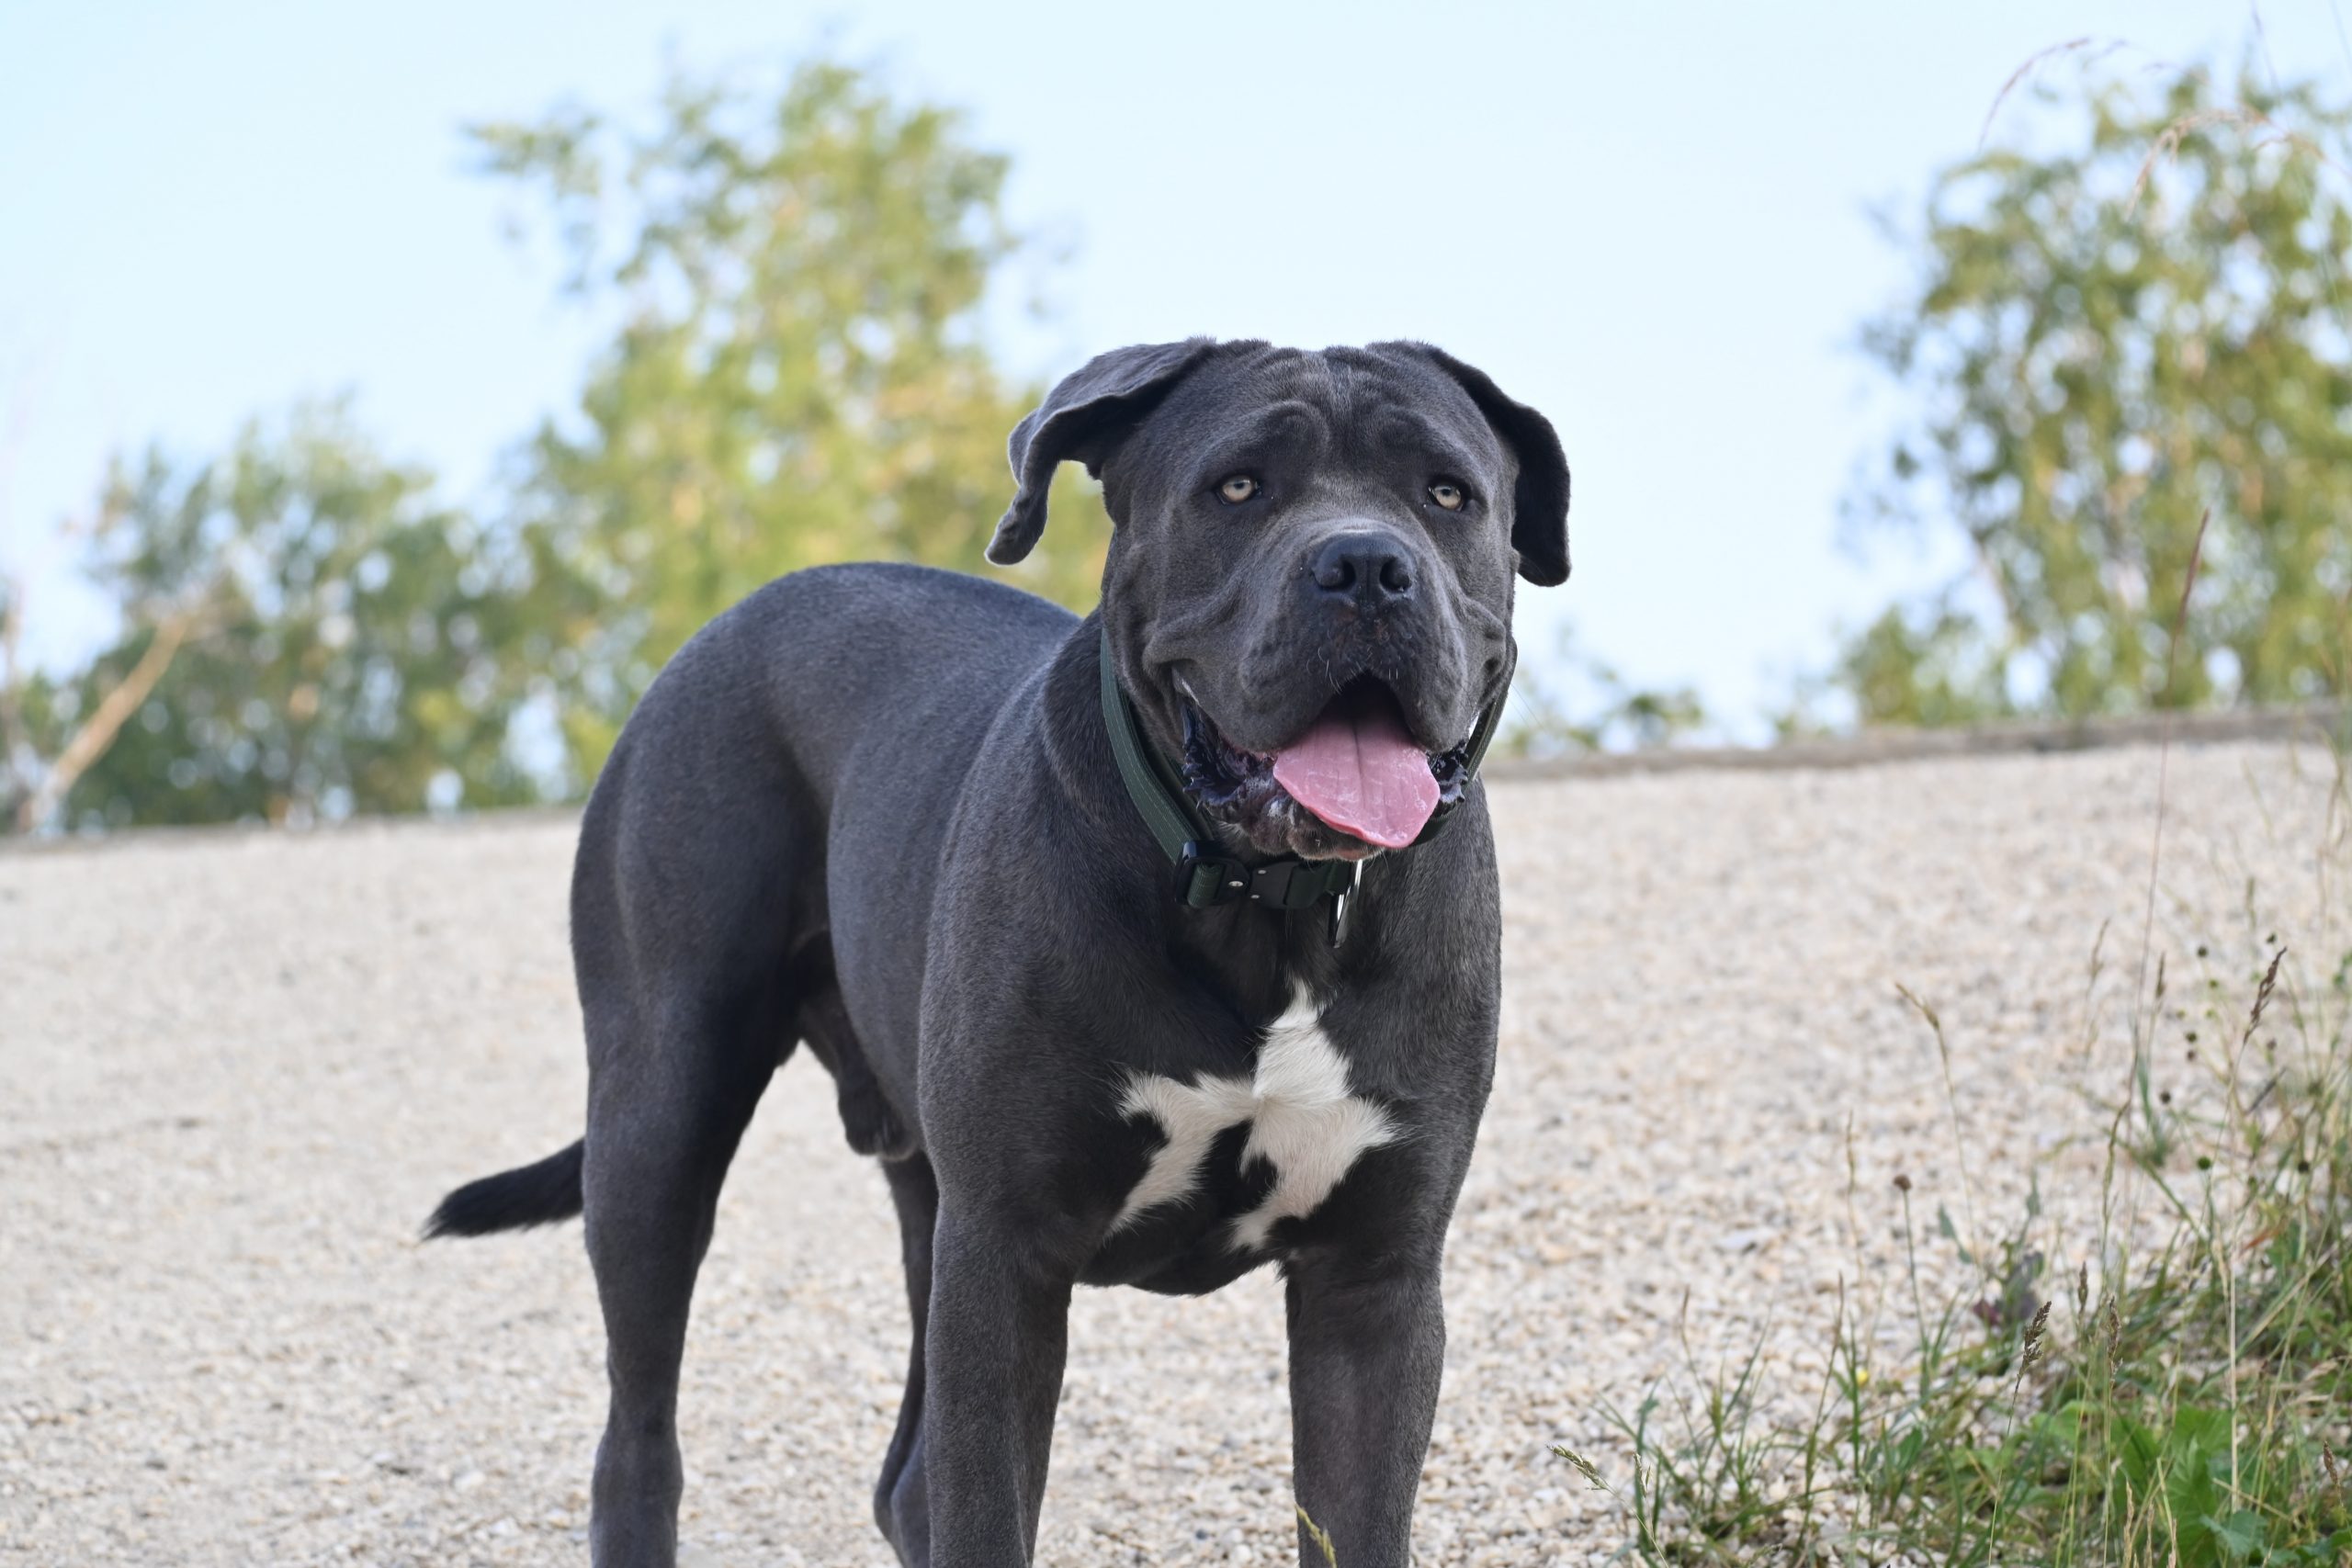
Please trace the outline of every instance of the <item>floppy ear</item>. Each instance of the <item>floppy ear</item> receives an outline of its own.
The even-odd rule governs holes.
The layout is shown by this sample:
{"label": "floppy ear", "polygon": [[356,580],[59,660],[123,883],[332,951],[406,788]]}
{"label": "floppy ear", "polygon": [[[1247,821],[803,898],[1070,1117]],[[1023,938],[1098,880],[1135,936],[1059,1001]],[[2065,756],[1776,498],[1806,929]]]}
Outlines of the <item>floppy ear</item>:
{"label": "floppy ear", "polygon": [[1512,501],[1511,544],[1518,554],[1520,574],[1533,584],[1551,587],[1566,581],[1570,571],[1567,524],[1570,496],[1570,474],[1557,434],[1545,416],[1503,394],[1487,374],[1430,345],[1412,344],[1454,378],[1469,394],[1496,432],[1512,450],[1519,468]]}
{"label": "floppy ear", "polygon": [[1101,355],[1055,386],[1044,403],[1020,422],[1010,437],[1008,451],[1018,488],[985,553],[997,565],[1012,565],[1024,558],[1035,547],[1046,520],[1048,492],[1056,468],[1066,458],[1080,460],[1095,475],[1114,443],[1195,364],[1216,346],[1214,338],[1197,337],[1176,343],[1131,346]]}

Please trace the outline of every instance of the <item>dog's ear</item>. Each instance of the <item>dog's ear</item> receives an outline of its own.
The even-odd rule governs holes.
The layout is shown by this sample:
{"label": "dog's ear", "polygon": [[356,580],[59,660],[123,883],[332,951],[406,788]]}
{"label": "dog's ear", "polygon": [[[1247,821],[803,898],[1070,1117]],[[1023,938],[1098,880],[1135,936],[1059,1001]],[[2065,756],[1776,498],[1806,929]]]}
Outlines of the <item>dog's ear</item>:
{"label": "dog's ear", "polygon": [[1512,502],[1511,543],[1519,557],[1519,573],[1532,583],[1549,587],[1566,581],[1570,570],[1567,525],[1571,475],[1555,429],[1544,415],[1505,395],[1487,374],[1430,345],[1401,344],[1429,357],[1465,389],[1495,431],[1512,450],[1518,469]]}
{"label": "dog's ear", "polygon": [[1018,488],[986,551],[988,559],[999,565],[1016,564],[1032,551],[1046,521],[1048,493],[1057,467],[1065,459],[1081,460],[1096,477],[1113,445],[1190,369],[1216,346],[1214,338],[1197,337],[1176,343],[1136,345],[1101,355],[1055,386],[1044,403],[1020,422],[1011,435],[1007,450]]}

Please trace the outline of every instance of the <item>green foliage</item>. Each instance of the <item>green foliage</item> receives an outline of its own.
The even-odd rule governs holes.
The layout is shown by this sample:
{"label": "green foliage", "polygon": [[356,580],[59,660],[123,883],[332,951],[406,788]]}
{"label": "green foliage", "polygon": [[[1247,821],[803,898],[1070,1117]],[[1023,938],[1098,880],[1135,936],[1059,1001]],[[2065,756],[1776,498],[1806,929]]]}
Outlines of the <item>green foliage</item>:
{"label": "green foliage", "polygon": [[1706,725],[1707,715],[1696,692],[1687,687],[1651,689],[1629,682],[1611,665],[1581,650],[1570,629],[1563,628],[1553,662],[1556,674],[1546,678],[1522,663],[1514,674],[1510,708],[1492,748],[1498,756],[1544,759],[1590,751],[1651,748],[1668,745]]}
{"label": "green foliage", "polygon": [[277,428],[252,425],[221,460],[184,470],[155,453],[110,475],[97,540],[96,577],[138,616],[123,638],[44,707],[43,728],[55,736],[95,707],[145,652],[167,613],[187,615],[187,638],[148,697],[67,796],[69,821],[111,824],[297,819],[527,800],[536,790],[508,748],[509,721],[526,694],[512,653],[517,625],[511,561],[467,519],[435,501],[427,476],[378,457],[336,407],[308,407]]}
{"label": "green foliage", "polygon": [[1852,696],[1859,713],[1870,722],[1940,726],[1977,723],[2007,713],[2009,706],[2001,661],[1990,652],[1981,628],[1966,615],[1945,604],[1920,608],[1890,607],[1849,643],[1838,660],[1834,679]]}
{"label": "green foliage", "polygon": [[[654,671],[700,626],[772,578],[814,563],[878,558],[973,569],[1012,489],[1004,443],[1041,391],[1003,378],[980,339],[989,288],[1021,245],[1000,212],[1005,160],[969,146],[953,112],[897,103],[855,69],[819,61],[769,94],[678,81],[649,126],[633,130],[577,108],[470,132],[483,168],[553,217],[570,292],[613,328],[571,412],[540,428],[516,454],[514,493],[476,518],[432,500],[429,476],[385,463],[334,410],[304,410],[280,428],[254,428],[220,459],[176,468],[157,455],[118,467],[107,485],[91,575],[115,600],[124,631],[118,644],[62,682],[0,661],[0,806],[16,827],[312,818],[571,796],[583,791]],[[1054,497],[1055,525],[1015,580],[1077,607],[1094,599],[1110,527],[1092,486],[1066,473]],[[11,649],[20,604],[0,599],[0,655]]]}
{"label": "green foliage", "polygon": [[[1984,622],[1954,610],[1955,598],[1882,617],[1848,648],[1836,676],[1866,722],[1949,723],[2017,711],[2066,715],[2233,702],[2286,702],[2346,693],[2352,581],[2352,237],[2346,173],[2323,152],[2352,121],[2306,85],[2269,92],[2247,73],[2226,102],[2202,73],[2182,76],[2156,99],[2117,85],[2094,92],[2084,107],[2082,141],[2045,157],[1996,149],[1944,171],[1926,211],[1917,294],[1867,329],[1866,347],[1926,411],[1853,501],[1857,518],[1913,525],[1950,516],[1963,530],[1995,610]],[[2205,536],[2176,668],[2170,640],[2201,527]]]}
{"label": "green foliage", "polygon": [[[636,698],[668,655],[708,619],[777,574],[820,562],[879,557],[973,570],[1010,491],[1004,442],[1038,391],[1002,379],[980,343],[978,315],[991,278],[1017,246],[1000,212],[1005,159],[967,146],[953,112],[897,106],[855,70],[823,62],[799,69],[777,101],[690,82],[673,84],[651,129],[633,133],[572,109],[536,124],[481,126],[472,132],[487,170],[533,190],[551,207],[571,259],[571,286],[621,323],[593,368],[576,418],[548,423],[528,446],[524,504],[534,570],[533,615],[561,690],[564,728],[578,777],[591,775]],[[1071,482],[1056,498],[1055,525],[1023,573],[1030,586],[1081,608],[1093,602],[1109,530],[1099,503]]]}

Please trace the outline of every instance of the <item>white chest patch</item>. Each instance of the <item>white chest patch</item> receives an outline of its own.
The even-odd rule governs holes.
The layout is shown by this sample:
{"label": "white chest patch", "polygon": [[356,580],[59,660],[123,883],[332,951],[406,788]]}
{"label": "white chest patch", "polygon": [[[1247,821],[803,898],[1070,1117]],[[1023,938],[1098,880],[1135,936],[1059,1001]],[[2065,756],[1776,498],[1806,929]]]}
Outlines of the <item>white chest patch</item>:
{"label": "white chest patch", "polygon": [[1241,1157],[1243,1167],[1263,1157],[1274,1171],[1273,1186],[1261,1204],[1234,1223],[1227,1243],[1237,1252],[1261,1247],[1276,1220],[1305,1217],[1321,1204],[1364,1151],[1396,1141],[1396,1130],[1382,1108],[1351,1093],[1344,1059],[1323,1031],[1311,999],[1302,986],[1286,1011],[1266,1031],[1252,1078],[1204,1077],[1190,1085],[1155,1075],[1133,1074],[1120,1104],[1124,1113],[1149,1115],[1167,1135],[1113,1224],[1114,1234],[1157,1206],[1183,1201],[1199,1183],[1203,1166],[1218,1134],[1243,1122],[1251,1126]]}

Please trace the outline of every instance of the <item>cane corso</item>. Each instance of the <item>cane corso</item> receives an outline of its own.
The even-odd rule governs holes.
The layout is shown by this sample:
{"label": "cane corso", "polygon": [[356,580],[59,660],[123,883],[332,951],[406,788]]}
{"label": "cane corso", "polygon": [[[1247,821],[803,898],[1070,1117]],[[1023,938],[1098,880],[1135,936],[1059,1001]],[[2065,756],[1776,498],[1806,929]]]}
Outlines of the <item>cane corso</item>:
{"label": "cane corso", "polygon": [[1201,339],[1110,352],[1063,380],[1010,437],[1016,491],[987,553],[1017,563],[1039,539],[1057,466],[1074,458],[1100,479],[1114,526],[1099,608],[1084,620],[1010,587],[947,571],[873,563],[799,571],[763,588],[690,640],[652,683],[621,735],[585,807],[571,890],[571,934],[591,1074],[585,1136],[552,1157],[451,1192],[430,1231],[469,1235],[582,1215],[608,1338],[609,1416],[594,1468],[591,1544],[605,1568],[672,1563],[682,1478],[674,1411],[690,1298],[729,1161],[769,1078],[799,1042],[830,1069],[850,1146],[881,1161],[899,1222],[913,1337],[905,1394],[874,1498],[878,1526],[908,1565],[1012,1568],[1034,1551],[1076,1284],[1200,1294],[1271,1262],[1285,1280],[1296,1501],[1348,1568],[1402,1566],[1444,1356],[1441,1252],[1492,1075],[1499,992],[1498,870],[1476,765],[1513,672],[1512,576],[1554,585],[1567,576],[1568,470],[1553,426],[1469,365],[1414,342],[1314,352]]}

